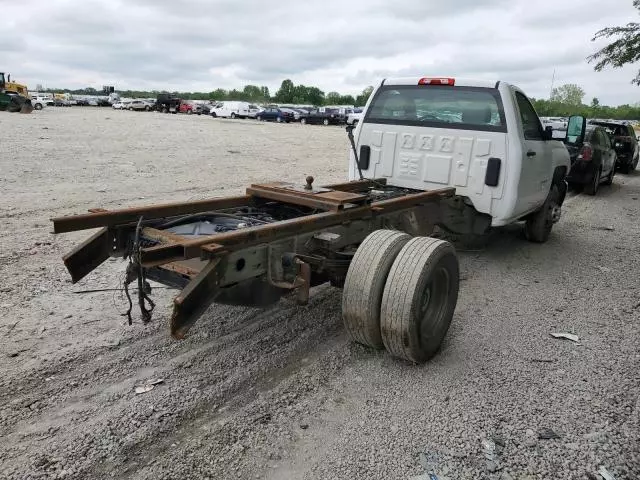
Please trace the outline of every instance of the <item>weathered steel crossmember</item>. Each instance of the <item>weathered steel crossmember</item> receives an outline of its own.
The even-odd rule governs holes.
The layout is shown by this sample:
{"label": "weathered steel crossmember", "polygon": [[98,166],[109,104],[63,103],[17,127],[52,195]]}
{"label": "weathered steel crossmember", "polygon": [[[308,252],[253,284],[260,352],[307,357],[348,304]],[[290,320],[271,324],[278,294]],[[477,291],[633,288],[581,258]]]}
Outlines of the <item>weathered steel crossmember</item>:
{"label": "weathered steel crossmember", "polygon": [[[54,234],[99,228],[91,237],[63,257],[74,284],[111,257],[130,255],[136,227],[142,216],[141,237],[147,246],[141,245],[139,259],[147,277],[166,285],[182,288],[174,303],[170,331],[175,338],[182,338],[197,319],[213,302],[260,306],[275,302],[286,292],[297,291],[298,301],[303,304],[308,300],[310,286],[330,281],[339,287],[357,245],[374,229],[403,225],[403,229],[424,220],[424,206],[454,195],[454,189],[449,188],[433,191],[395,191],[382,179],[356,181],[317,188],[312,185],[313,179],[309,177],[303,186],[281,183],[251,185],[245,195],[115,210],[93,209],[87,214],[53,218]],[[162,227],[167,221],[200,214],[225,214],[247,208],[272,210],[281,207],[298,209],[295,217],[208,235],[181,235],[168,231]],[[383,195],[373,196],[373,190]]]}

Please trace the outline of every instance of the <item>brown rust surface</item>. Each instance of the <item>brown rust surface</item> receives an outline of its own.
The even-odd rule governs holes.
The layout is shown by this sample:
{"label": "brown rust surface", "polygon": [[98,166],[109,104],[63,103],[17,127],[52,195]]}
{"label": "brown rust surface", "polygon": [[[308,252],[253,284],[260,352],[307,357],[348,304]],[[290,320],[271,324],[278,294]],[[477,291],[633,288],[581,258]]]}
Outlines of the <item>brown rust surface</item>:
{"label": "brown rust surface", "polygon": [[70,252],[63,257],[64,263],[71,276],[73,283],[76,283],[109,258],[111,245],[110,241],[111,237],[107,228],[103,228],[77,246]]}
{"label": "brown rust surface", "polygon": [[189,283],[174,300],[174,306],[170,322],[171,332],[172,336],[177,339],[182,339],[204,311],[214,302],[219,290],[219,273],[217,269],[220,260],[216,259],[209,262]]}
{"label": "brown rust surface", "polygon": [[154,205],[90,213],[85,214],[52,218],[55,234],[107,226],[112,226],[136,222],[141,216],[148,220],[176,216],[237,207],[251,204],[251,196],[238,196],[236,197],[225,197],[202,200]]}
{"label": "brown rust surface", "polygon": [[437,201],[443,197],[453,195],[456,189],[450,188],[412,194],[382,201],[369,205],[351,208],[335,212],[325,212],[243,229],[230,232],[226,232],[178,243],[155,246],[141,250],[142,261],[144,265],[157,265],[181,259],[198,257],[211,258],[225,252],[270,241],[274,241],[298,234],[311,232],[350,221],[369,218],[374,215],[378,215],[411,208],[426,202]]}

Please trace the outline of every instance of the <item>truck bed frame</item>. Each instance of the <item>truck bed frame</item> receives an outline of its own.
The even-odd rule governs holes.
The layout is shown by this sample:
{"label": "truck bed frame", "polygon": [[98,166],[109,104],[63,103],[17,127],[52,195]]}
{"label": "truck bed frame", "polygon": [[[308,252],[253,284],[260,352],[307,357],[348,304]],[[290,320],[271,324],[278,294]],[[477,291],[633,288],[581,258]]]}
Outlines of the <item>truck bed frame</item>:
{"label": "truck bed frame", "polygon": [[306,178],[306,186],[280,182],[251,185],[241,196],[162,204],[116,210],[92,209],[86,214],[52,218],[55,234],[98,228],[93,235],[64,256],[64,262],[75,284],[110,257],[129,258],[126,284],[138,280],[138,300],[144,321],[150,320],[153,303],[147,308],[149,288],[146,279],[182,289],[175,299],[170,322],[172,336],[181,339],[212,302],[258,306],[273,303],[286,293],[296,292],[299,303],[308,302],[310,287],[327,282],[339,287],[343,284],[351,260],[359,244],[373,231],[382,228],[401,230],[417,235],[424,234],[428,220],[420,209],[455,195],[453,187],[430,191],[414,191],[386,185],[385,179],[372,179],[315,187],[311,176]]}

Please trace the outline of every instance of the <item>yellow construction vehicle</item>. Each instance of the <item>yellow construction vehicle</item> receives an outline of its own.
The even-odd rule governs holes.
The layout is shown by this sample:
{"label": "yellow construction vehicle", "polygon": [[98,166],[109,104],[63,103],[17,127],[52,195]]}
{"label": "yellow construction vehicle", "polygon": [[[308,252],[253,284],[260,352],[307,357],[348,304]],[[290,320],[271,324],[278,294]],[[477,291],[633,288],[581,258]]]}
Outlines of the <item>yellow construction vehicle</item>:
{"label": "yellow construction vehicle", "polygon": [[4,111],[26,113],[31,113],[33,109],[27,86],[16,82],[12,82],[8,74],[5,80],[5,74],[0,71],[0,111]]}

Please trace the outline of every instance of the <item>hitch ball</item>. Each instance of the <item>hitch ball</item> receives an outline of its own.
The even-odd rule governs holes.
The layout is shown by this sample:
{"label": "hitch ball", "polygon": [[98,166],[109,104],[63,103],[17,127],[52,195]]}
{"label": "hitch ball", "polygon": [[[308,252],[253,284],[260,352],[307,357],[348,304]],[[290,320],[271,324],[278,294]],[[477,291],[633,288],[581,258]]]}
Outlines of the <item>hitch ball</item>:
{"label": "hitch ball", "polygon": [[312,183],[313,185],[314,177],[312,176],[307,176],[306,179],[306,184],[305,189],[308,190],[312,190],[313,188]]}

